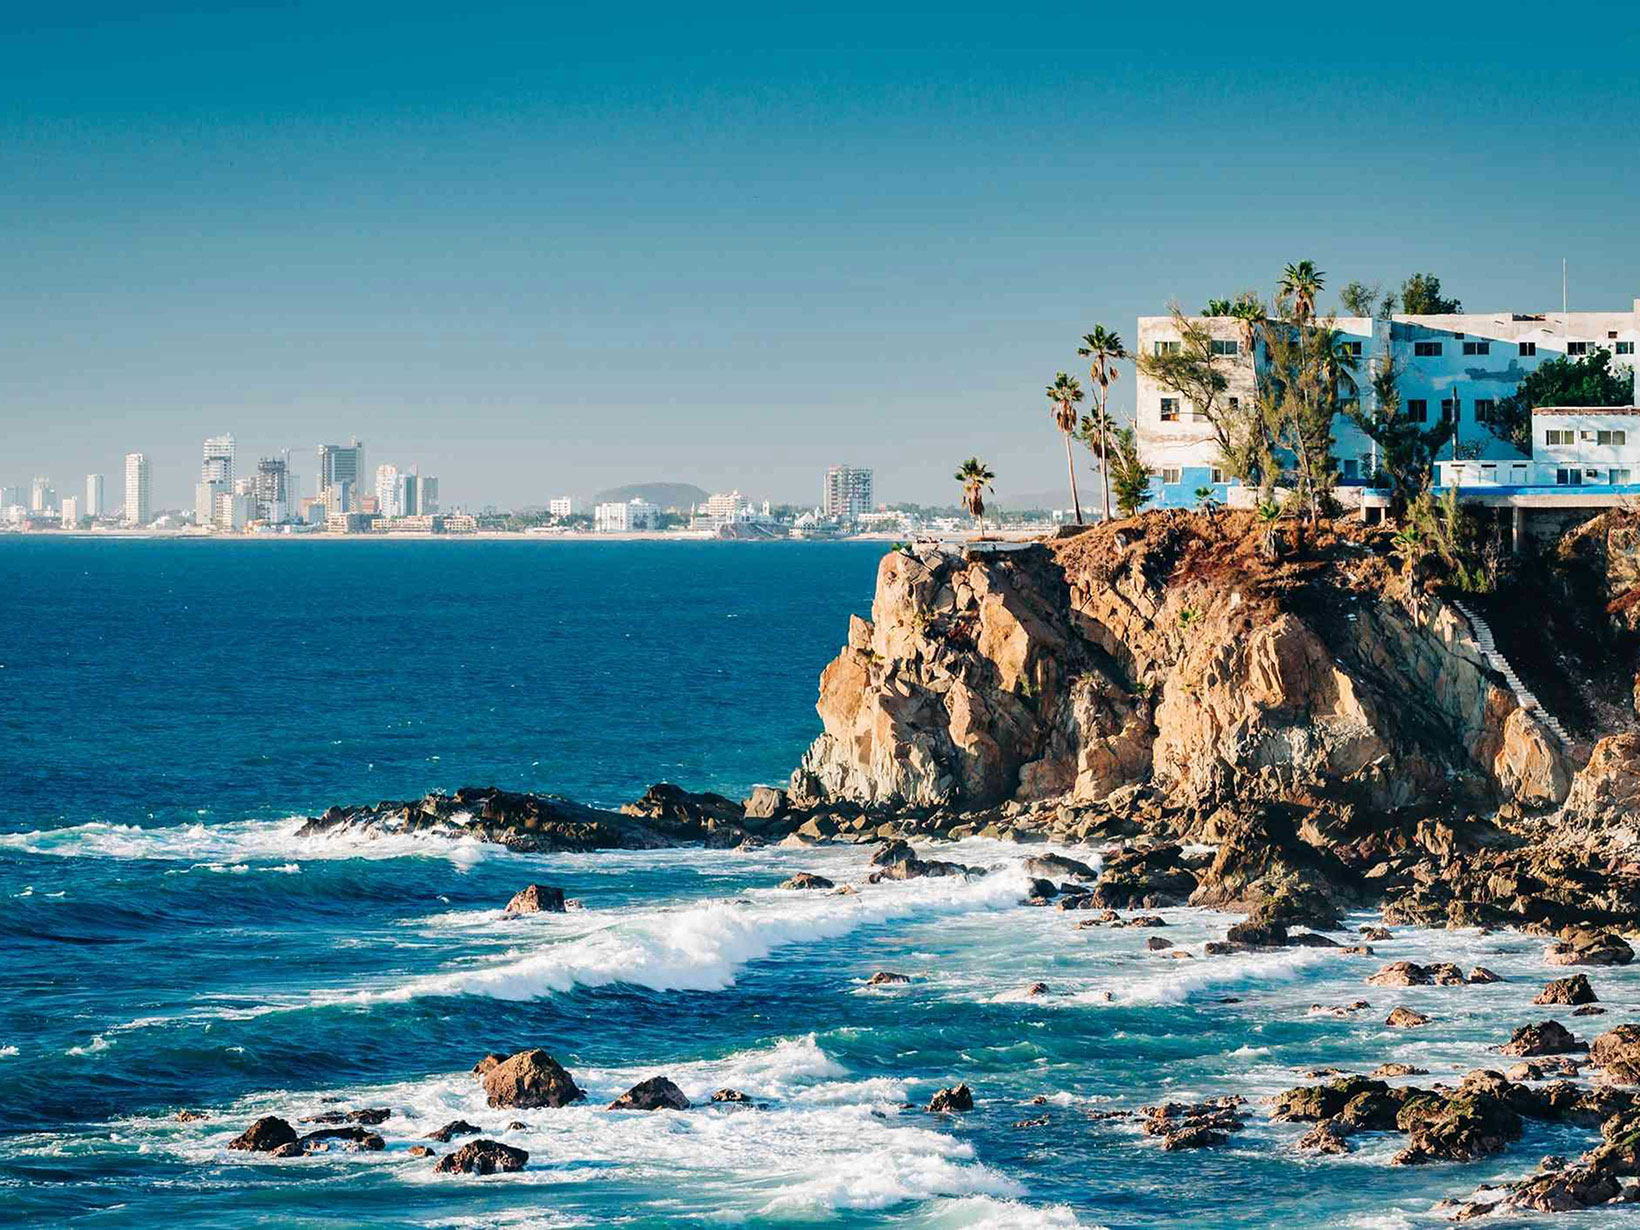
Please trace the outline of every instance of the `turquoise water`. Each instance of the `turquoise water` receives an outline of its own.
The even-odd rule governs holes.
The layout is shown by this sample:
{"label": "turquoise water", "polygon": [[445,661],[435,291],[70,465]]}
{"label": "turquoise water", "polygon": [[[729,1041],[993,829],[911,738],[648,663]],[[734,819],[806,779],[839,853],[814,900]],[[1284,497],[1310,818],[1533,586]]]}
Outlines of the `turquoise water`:
{"label": "turquoise water", "polygon": [[[1394,1058],[1432,1069],[1425,1083],[1489,1064],[1513,1026],[1557,1014],[1581,1037],[1640,1013],[1640,974],[1596,971],[1606,1017],[1586,1021],[1528,1004],[1545,977],[1540,941],[1507,934],[1405,932],[1365,959],[1312,950],[1207,961],[1200,950],[1229,920],[1195,910],[1166,911],[1168,931],[1076,930],[1075,915],[1022,907],[1018,848],[969,841],[954,856],[997,868],[982,881],[865,885],[867,853],[850,848],[529,856],[443,840],[296,840],[293,815],[486,781],[615,804],[663,777],[733,793],[784,776],[815,732],[815,678],[870,599],[878,548],[855,544],[170,543],[0,540],[0,945],[0,1222],[30,1226],[525,1227],[620,1225],[1411,1227],[1442,1224],[1431,1203],[1587,1145],[1588,1133],[1538,1124],[1505,1156],[1472,1166],[1390,1167],[1398,1137],[1362,1137],[1354,1154],[1318,1159],[1291,1150],[1300,1129],[1250,1113],[1248,1129],[1215,1152],[1165,1154],[1130,1122],[1090,1114],[1184,1097],[1274,1092],[1322,1065],[1364,1070]],[[295,1118],[337,1106],[388,1106],[385,1152],[273,1161],[224,1148],[258,1114]],[[468,1069],[483,1052],[540,1045],[568,1066],[591,1100],[565,1110],[490,1111]],[[526,1171],[481,1179],[437,1176],[409,1145],[458,1116],[531,1153]],[[598,1109],[640,1078],[665,1072],[695,1101],[732,1084],[764,1105],[644,1115]],[[1383,989],[1361,983],[1382,959],[1484,963],[1509,979],[1493,987]],[[503,921],[506,898],[531,879],[561,884],[583,910]],[[975,1087],[975,1113],[946,1119],[903,1107],[960,1078]],[[779,880],[805,868],[861,887],[851,898],[781,892]],[[1395,1002],[1436,1018],[1417,1032],[1381,1026]],[[868,990],[863,981],[884,967],[912,975],[907,986]],[[1360,998],[1374,1007],[1345,1020],[1307,1010]],[[1179,961],[1145,951],[1155,933],[1197,954]],[[1600,1213],[1598,1225],[1640,1225],[1633,1213]]]}

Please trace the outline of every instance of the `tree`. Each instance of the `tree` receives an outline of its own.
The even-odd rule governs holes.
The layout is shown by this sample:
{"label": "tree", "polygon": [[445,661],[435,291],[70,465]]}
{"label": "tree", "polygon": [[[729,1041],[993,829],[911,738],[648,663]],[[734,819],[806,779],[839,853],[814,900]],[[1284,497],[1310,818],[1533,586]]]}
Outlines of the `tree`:
{"label": "tree", "polygon": [[1385,293],[1377,282],[1368,284],[1352,279],[1341,289],[1339,296],[1341,305],[1347,315],[1373,318],[1382,315],[1387,316],[1393,311],[1396,300],[1393,292]]}
{"label": "tree", "polygon": [[1072,436],[1076,433],[1078,422],[1077,405],[1083,400],[1084,394],[1078,381],[1064,372],[1058,372],[1053,383],[1046,388],[1046,394],[1053,409],[1056,424],[1063,435],[1074,511],[1077,525],[1083,524],[1071,445]]}
{"label": "tree", "polygon": [[1392,516],[1399,521],[1428,488],[1434,461],[1455,430],[1455,423],[1446,419],[1426,427],[1402,416],[1397,370],[1387,358],[1374,366],[1370,379],[1375,404],[1364,410],[1358,403],[1349,410],[1350,418],[1378,445],[1380,469],[1389,484]]}
{"label": "tree", "polygon": [[1286,265],[1278,285],[1278,304],[1285,307],[1293,321],[1301,325],[1314,317],[1316,300],[1325,284],[1325,276],[1310,259]]}
{"label": "tree", "polygon": [[[1108,410],[1110,385],[1120,377],[1116,362],[1129,357],[1119,333],[1097,324],[1089,334],[1084,335],[1078,356],[1090,359],[1090,385],[1094,399],[1094,413],[1091,424],[1098,430],[1098,444],[1094,451],[1100,460],[1103,491],[1103,517],[1109,521],[1111,511],[1110,484],[1108,469],[1110,416]],[[1084,438],[1093,448],[1093,442],[1084,426]]]}
{"label": "tree", "polygon": [[1201,315],[1208,318],[1228,316],[1232,314],[1232,305],[1231,300],[1215,298],[1209,299]]}
{"label": "tree", "polygon": [[1136,433],[1132,427],[1124,427],[1114,432],[1113,447],[1113,477],[1118,509],[1124,517],[1134,516],[1149,498],[1150,472],[1140,457]]}
{"label": "tree", "polygon": [[1402,311],[1407,314],[1424,315],[1454,314],[1462,311],[1461,300],[1442,298],[1440,277],[1431,273],[1413,273],[1403,284],[1399,297]]}
{"label": "tree", "polygon": [[982,533],[985,508],[983,493],[991,490],[995,474],[986,464],[976,457],[971,457],[962,463],[954,475],[962,485],[964,503],[968,511],[976,520],[979,529]]}
{"label": "tree", "polygon": [[1357,388],[1355,373],[1358,361],[1331,317],[1317,324],[1307,317],[1295,294],[1287,292],[1292,317],[1269,324],[1264,331],[1268,359],[1258,398],[1260,415],[1275,446],[1290,458],[1295,497],[1301,502],[1311,523],[1318,519],[1335,477],[1332,429],[1334,418],[1353,402]]}
{"label": "tree", "polygon": [[1583,358],[1558,357],[1546,361],[1522,380],[1515,393],[1498,402],[1491,427],[1495,434],[1508,440],[1528,455],[1532,453],[1531,410],[1541,406],[1610,406],[1629,405],[1633,403],[1634,372],[1626,367],[1611,368],[1611,352],[1602,348]]}

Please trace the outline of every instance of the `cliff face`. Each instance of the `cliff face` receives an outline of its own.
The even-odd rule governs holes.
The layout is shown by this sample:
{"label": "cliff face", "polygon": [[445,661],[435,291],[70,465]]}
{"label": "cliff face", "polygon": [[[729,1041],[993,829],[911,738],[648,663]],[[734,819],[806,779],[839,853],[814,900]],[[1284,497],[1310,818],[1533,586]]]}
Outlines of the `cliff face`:
{"label": "cliff face", "polygon": [[1544,808],[1564,799],[1570,781],[1565,752],[1488,666],[1463,615],[1435,599],[1405,595],[1393,570],[1364,535],[1352,529],[1306,545],[1297,562],[1272,564],[1257,558],[1254,530],[1243,516],[1163,513],[1044,544],[895,551],[881,564],[871,620],[853,619],[848,644],[823,673],[818,709],[825,728],[793,776],[793,800],[808,804],[844,802],[872,807],[971,808],[1055,798],[1094,805],[1127,786],[1148,782],[1171,802],[1208,807],[1218,800],[1324,795],[1375,809],[1396,809],[1458,798]]}

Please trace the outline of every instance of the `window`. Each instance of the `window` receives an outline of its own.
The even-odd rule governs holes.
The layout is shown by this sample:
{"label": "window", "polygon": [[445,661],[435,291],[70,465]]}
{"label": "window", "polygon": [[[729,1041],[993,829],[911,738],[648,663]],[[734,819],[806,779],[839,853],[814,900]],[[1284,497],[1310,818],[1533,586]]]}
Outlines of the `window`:
{"label": "window", "polygon": [[1603,446],[1626,446],[1626,430],[1598,430],[1597,435],[1597,444]]}
{"label": "window", "polygon": [[1160,404],[1160,417],[1163,422],[1177,422],[1179,418],[1179,398],[1163,397]]}
{"label": "window", "polygon": [[1629,485],[1632,480],[1632,471],[1628,468],[1614,468],[1609,471],[1609,481],[1614,485]]}
{"label": "window", "polygon": [[1169,355],[1181,353],[1181,341],[1168,341],[1158,340],[1153,343],[1153,353],[1157,356]]}
{"label": "window", "polygon": [[1443,352],[1442,342],[1415,342],[1414,353],[1416,357],[1431,357],[1440,356]]}
{"label": "window", "polygon": [[1495,482],[1497,477],[1497,466],[1495,463],[1491,464],[1483,463],[1480,468],[1481,476],[1483,481]]}
{"label": "window", "polygon": [[1165,467],[1160,470],[1161,480],[1164,485],[1176,485],[1181,481],[1182,473],[1180,468],[1172,467]]}
{"label": "window", "polygon": [[1556,481],[1558,485],[1582,485],[1582,471],[1578,468],[1556,468]]}
{"label": "window", "polygon": [[1537,352],[1535,342],[1521,342],[1518,344],[1520,356],[1527,357],[1535,356]]}
{"label": "window", "polygon": [[1634,355],[1634,341],[1617,341],[1615,344],[1615,353],[1618,355]]}
{"label": "window", "polygon": [[1225,340],[1213,339],[1211,343],[1211,354],[1215,356],[1235,356],[1240,353],[1239,342],[1235,340]]}
{"label": "window", "polygon": [[1572,445],[1575,441],[1575,433],[1570,430],[1547,429],[1545,433],[1545,442],[1546,446]]}
{"label": "window", "polygon": [[1219,467],[1216,466],[1211,468],[1211,483],[1215,485],[1222,484],[1226,482],[1225,472]]}
{"label": "window", "polygon": [[1567,354],[1570,356],[1580,356],[1587,355],[1589,344],[1585,341],[1576,341],[1567,343]]}
{"label": "window", "polygon": [[1344,459],[1342,462],[1342,476],[1346,479],[1357,479],[1360,475],[1360,464],[1358,460],[1352,459]]}
{"label": "window", "polygon": [[1476,399],[1473,404],[1475,422],[1480,423],[1492,423],[1496,416],[1496,402],[1492,399]]}
{"label": "window", "polygon": [[1416,422],[1428,422],[1428,401],[1423,399],[1412,399],[1407,402],[1407,415],[1410,420]]}
{"label": "window", "polygon": [[1490,351],[1490,341],[1464,341],[1463,346],[1463,354],[1467,356],[1472,355],[1488,355]]}
{"label": "window", "polygon": [[1617,338],[1617,331],[1608,331],[1607,336],[1608,340]]}
{"label": "window", "polygon": [[1239,397],[1235,396],[1228,397],[1228,406],[1230,411],[1234,412],[1239,410],[1240,406],[1240,402]]}
{"label": "window", "polygon": [[1357,358],[1361,357],[1363,353],[1363,343],[1359,341],[1347,341],[1343,343],[1343,348],[1345,352]]}
{"label": "window", "polygon": [[1441,404],[1441,422],[1450,422],[1454,420],[1454,416],[1461,413],[1461,402],[1451,399],[1442,399]]}

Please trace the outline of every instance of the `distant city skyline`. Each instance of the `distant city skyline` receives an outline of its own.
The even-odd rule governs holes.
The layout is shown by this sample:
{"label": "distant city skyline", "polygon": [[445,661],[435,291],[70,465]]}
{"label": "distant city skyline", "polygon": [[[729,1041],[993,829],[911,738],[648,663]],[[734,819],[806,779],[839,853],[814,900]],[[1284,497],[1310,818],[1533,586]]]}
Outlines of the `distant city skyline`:
{"label": "distant city skyline", "polygon": [[[812,504],[816,469],[857,457],[892,499],[949,503],[955,463],[978,454],[996,470],[998,495],[1059,489],[1064,461],[1042,392],[1057,371],[1080,372],[1076,340],[1097,322],[1131,337],[1138,316],[1251,288],[1268,294],[1283,263],[1310,258],[1328,274],[1323,308],[1349,278],[1389,285],[1428,269],[1471,310],[1559,310],[1564,257],[1573,309],[1622,308],[1640,291],[1640,239],[1621,220],[1640,187],[1640,164],[1621,155],[1568,162],[1564,147],[1631,112],[1637,34],[1627,8],[1597,2],[1566,21],[1423,11],[1390,56],[1349,11],[1187,5],[1171,13],[1164,46],[1149,11],[1114,10],[1087,21],[1058,9],[849,5],[810,14],[731,4],[707,10],[432,5],[328,5],[320,21],[287,6],[84,6],[17,17],[0,46],[0,200],[13,241],[0,250],[0,483],[48,473],[65,492],[138,450],[149,457],[155,506],[189,507],[204,437],[232,430],[242,459],[359,435],[373,461],[415,462],[441,476],[446,503],[530,504],[640,481],[684,481]],[[1112,391],[1115,410],[1131,412],[1135,385],[1129,368]],[[1594,32],[1609,72],[1589,62]]]}

